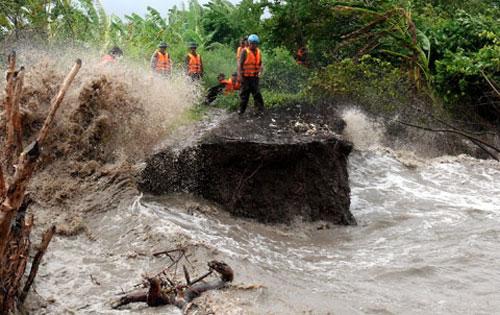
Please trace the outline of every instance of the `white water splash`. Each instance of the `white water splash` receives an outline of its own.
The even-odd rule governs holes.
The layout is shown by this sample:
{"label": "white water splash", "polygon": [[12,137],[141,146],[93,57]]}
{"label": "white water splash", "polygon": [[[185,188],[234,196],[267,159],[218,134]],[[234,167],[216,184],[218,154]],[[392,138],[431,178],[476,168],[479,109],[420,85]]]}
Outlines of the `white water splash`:
{"label": "white water splash", "polygon": [[378,147],[383,135],[383,129],[382,125],[368,118],[361,110],[354,108],[348,108],[342,113],[342,117],[346,123],[346,126],[344,130],[343,135],[347,140],[351,141],[356,149],[365,150],[369,150]]}

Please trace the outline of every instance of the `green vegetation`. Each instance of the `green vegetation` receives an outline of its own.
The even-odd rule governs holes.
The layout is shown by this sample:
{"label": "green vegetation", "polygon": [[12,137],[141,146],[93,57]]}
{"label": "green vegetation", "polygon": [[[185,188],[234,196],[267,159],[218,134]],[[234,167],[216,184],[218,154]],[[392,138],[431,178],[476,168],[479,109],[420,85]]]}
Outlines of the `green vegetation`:
{"label": "green vegetation", "polygon": [[[304,0],[285,1],[271,0],[242,0],[237,6],[226,0],[213,0],[203,6],[196,0],[190,0],[186,7],[173,7],[165,18],[154,8],[149,8],[145,16],[133,14],[122,19],[106,14],[98,0],[61,0],[45,1],[23,0],[2,0],[0,4],[0,40],[6,42],[28,38],[47,45],[64,43],[93,48],[102,53],[114,45],[122,47],[127,59],[146,66],[158,42],[165,41],[169,44],[168,50],[177,68],[182,66],[188,42],[197,42],[205,63],[205,83],[207,87],[216,84],[216,75],[222,71],[228,78],[236,69],[235,51],[240,38],[251,33],[260,34],[265,66],[262,86],[268,106],[279,106],[315,97],[348,96],[378,111],[393,111],[410,102],[408,95],[434,100],[434,106],[441,106],[453,117],[463,119],[481,119],[497,125],[500,123],[500,22],[498,18],[499,2],[491,0],[473,0],[469,1],[435,0],[416,1],[408,0],[360,1]],[[302,44],[308,45],[311,65],[308,69],[296,64],[293,56]],[[235,108],[237,102],[236,96],[220,96],[218,105]]]}

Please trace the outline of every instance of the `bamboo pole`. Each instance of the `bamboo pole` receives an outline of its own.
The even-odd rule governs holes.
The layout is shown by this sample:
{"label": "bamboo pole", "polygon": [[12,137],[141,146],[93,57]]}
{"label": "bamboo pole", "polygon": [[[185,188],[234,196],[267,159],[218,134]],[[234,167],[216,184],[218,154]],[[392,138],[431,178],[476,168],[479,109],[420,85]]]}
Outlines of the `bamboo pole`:
{"label": "bamboo pole", "polygon": [[67,91],[74,78],[78,72],[81,67],[82,63],[80,59],[77,59],[76,62],[71,71],[68,75],[64,80],[61,88],[57,96],[52,103],[47,117],[37,139],[40,146],[43,146],[46,137],[50,126],[54,119],[55,114]]}

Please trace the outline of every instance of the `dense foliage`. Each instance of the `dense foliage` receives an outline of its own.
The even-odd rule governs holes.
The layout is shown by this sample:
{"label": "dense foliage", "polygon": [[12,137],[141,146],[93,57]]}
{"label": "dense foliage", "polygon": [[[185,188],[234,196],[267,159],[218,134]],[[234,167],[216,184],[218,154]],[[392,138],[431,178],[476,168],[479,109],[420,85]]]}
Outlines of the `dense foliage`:
{"label": "dense foliage", "polygon": [[[461,118],[479,116],[489,121],[498,123],[500,119],[500,26],[498,1],[488,0],[457,1],[451,0],[430,0],[416,1],[406,0],[362,1],[302,0],[287,1],[275,0],[242,0],[237,6],[226,0],[212,0],[203,6],[196,0],[189,0],[186,7],[173,7],[165,18],[154,8],[149,8],[145,17],[134,14],[122,18],[107,15],[98,0],[2,0],[0,4],[0,39],[6,42],[27,38],[45,44],[69,44],[93,48],[102,53],[115,44],[123,48],[127,59],[146,65],[158,42],[165,41],[169,44],[169,52],[176,66],[182,65],[187,43],[195,41],[206,63],[206,85],[216,84],[216,76],[220,71],[228,76],[237,68],[234,53],[240,38],[251,33],[260,34],[265,63],[265,73],[262,84],[267,94],[276,100],[288,100],[290,97],[277,97],[280,93],[301,97],[306,93],[325,96],[344,95],[365,99],[385,93],[400,100],[409,91],[434,95],[434,100],[440,100],[451,114]],[[309,68],[298,66],[292,57],[303,44],[308,46],[310,59]]]}

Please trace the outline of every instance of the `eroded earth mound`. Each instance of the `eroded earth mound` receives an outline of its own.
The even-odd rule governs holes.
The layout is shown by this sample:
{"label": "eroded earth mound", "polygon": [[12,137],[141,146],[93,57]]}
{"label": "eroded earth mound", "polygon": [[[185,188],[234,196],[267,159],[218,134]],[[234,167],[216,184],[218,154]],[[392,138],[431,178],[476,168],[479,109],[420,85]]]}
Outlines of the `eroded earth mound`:
{"label": "eroded earth mound", "polygon": [[181,149],[168,147],[151,156],[142,175],[141,190],[155,194],[174,193],[192,193],[221,204],[234,215],[256,219],[263,222],[290,222],[296,217],[311,221],[324,220],[337,224],[357,224],[349,210],[350,202],[350,190],[348,182],[347,159],[353,146],[339,137],[345,124],[335,113],[333,108],[326,106],[303,106],[297,105],[285,109],[273,110],[262,115],[247,113],[242,118],[234,114],[214,128],[201,135],[192,145]]}

